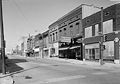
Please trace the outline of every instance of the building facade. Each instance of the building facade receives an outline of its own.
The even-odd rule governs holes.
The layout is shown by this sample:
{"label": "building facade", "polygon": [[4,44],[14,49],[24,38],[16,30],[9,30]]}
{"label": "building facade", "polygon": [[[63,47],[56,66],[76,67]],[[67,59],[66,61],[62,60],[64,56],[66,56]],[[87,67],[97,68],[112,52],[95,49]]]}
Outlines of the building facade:
{"label": "building facade", "polygon": [[43,52],[42,53],[44,54],[42,54],[44,58],[49,58],[50,57],[49,52],[50,52],[49,49],[49,45],[48,38],[49,30],[46,31],[42,33],[43,37],[43,44],[42,49],[43,47]]}
{"label": "building facade", "polygon": [[83,43],[85,44],[84,49],[85,47],[85,55],[84,59],[91,60],[96,60],[100,59],[100,44],[99,44],[101,41],[101,37],[99,33],[99,32],[103,32],[104,41],[103,44],[105,46],[105,50],[103,50],[103,60],[105,61],[107,60],[112,61],[116,63],[119,63],[120,50],[119,45],[120,47],[120,41],[119,43],[120,35],[119,31],[120,29],[120,4],[116,4],[114,5],[113,5],[104,9],[103,12],[103,29],[101,29],[101,23],[100,25],[101,17],[101,11],[98,12],[83,19],[82,23],[83,25],[82,24],[84,31],[84,39]]}
{"label": "building facade", "polygon": [[76,59],[77,58],[82,60],[83,58],[83,46],[82,39],[84,38],[83,35],[84,31],[82,27],[82,19],[98,11],[98,9],[87,6],[84,4],[81,5],[70,12],[59,19],[55,22],[49,26],[49,42],[51,45],[51,56],[55,56],[68,58],[72,58]]}
{"label": "building facade", "polygon": [[30,36],[29,34],[29,38],[27,40],[27,56],[29,57],[33,57],[34,55],[34,49],[33,51],[34,45],[34,36]]}
{"label": "building facade", "polygon": [[21,48],[21,54],[22,56],[26,56],[27,50],[27,37],[22,37]]}
{"label": "building facade", "polygon": [[36,35],[35,34],[34,41],[34,49],[33,47],[34,52],[34,56],[37,57],[41,57],[41,53],[40,48],[42,42],[41,37],[42,39],[42,35],[40,33]]}

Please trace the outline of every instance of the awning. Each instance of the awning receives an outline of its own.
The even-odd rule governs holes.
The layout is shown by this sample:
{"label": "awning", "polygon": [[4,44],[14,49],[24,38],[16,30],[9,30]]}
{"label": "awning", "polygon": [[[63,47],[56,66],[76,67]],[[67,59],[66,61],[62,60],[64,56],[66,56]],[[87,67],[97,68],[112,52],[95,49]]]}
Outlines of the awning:
{"label": "awning", "polygon": [[77,48],[81,46],[74,46],[69,49],[72,49]]}
{"label": "awning", "polygon": [[43,50],[48,50],[50,48],[43,48]]}
{"label": "awning", "polygon": [[85,45],[85,49],[90,49],[95,48],[99,48],[99,44],[97,43],[93,43],[95,44],[91,44]]}
{"label": "awning", "polygon": [[35,48],[34,51],[35,52],[39,52],[40,51],[39,48]]}
{"label": "awning", "polygon": [[59,48],[59,50],[66,50],[70,47],[66,47],[64,48]]}

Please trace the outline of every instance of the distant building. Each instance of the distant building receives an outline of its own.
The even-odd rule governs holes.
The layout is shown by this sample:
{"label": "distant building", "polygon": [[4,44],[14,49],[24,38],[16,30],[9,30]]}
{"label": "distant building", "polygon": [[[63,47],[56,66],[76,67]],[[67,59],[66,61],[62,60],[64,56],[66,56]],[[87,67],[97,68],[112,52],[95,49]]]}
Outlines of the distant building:
{"label": "distant building", "polygon": [[34,42],[34,55],[37,57],[44,58],[45,56],[45,58],[50,56],[49,53],[49,48],[48,35],[49,31],[48,30],[42,33],[38,33],[40,34],[35,35]]}
{"label": "distant building", "polygon": [[27,50],[27,37],[22,37],[21,48],[21,54],[22,56],[26,56]]}
{"label": "distant building", "polygon": [[27,40],[27,56],[29,57],[33,57],[34,55],[34,49],[33,51],[34,45],[34,36],[29,36],[29,38]]}
{"label": "distant building", "polygon": [[41,49],[42,45],[42,36],[40,32],[39,34],[35,35],[34,40],[34,56],[37,57],[42,57],[41,51],[42,53]]}
{"label": "distant building", "polygon": [[43,34],[43,57],[47,58],[50,57],[49,44],[48,39],[49,31],[48,30],[44,32],[43,32],[42,36]]}

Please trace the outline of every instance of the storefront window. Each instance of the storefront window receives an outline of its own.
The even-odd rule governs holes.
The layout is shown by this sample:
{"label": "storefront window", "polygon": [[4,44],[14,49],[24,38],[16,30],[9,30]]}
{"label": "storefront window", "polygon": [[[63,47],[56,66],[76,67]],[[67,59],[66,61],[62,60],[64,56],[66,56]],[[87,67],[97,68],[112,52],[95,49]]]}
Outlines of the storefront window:
{"label": "storefront window", "polygon": [[108,41],[110,42],[106,42],[104,43],[105,47],[105,50],[103,52],[104,59],[113,59],[114,55],[114,41]]}
{"label": "storefront window", "polygon": [[100,44],[97,43],[93,44],[85,45],[85,59],[91,60],[95,60],[99,59],[99,45]]}

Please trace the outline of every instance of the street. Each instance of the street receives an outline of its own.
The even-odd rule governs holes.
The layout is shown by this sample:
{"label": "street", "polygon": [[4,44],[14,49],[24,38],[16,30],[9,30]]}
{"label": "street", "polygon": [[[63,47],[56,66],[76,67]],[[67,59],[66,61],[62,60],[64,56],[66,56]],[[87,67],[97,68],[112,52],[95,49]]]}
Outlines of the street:
{"label": "street", "polygon": [[[29,58],[14,56],[9,56],[10,59],[16,59],[16,65],[22,68],[19,69],[21,70],[17,70],[14,72],[12,72],[14,80],[15,80],[15,84],[120,84],[120,79],[119,81],[120,75],[120,68],[108,69],[102,69],[95,67],[93,67],[85,65],[70,64],[70,63],[63,61],[53,60],[47,59],[33,58]],[[23,60],[25,61],[22,61]]]}

